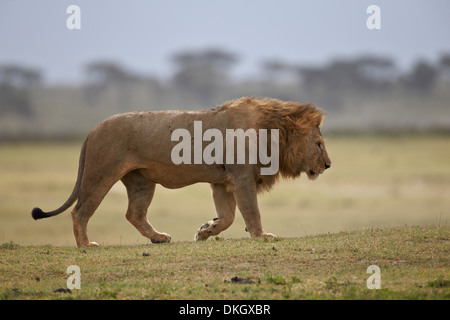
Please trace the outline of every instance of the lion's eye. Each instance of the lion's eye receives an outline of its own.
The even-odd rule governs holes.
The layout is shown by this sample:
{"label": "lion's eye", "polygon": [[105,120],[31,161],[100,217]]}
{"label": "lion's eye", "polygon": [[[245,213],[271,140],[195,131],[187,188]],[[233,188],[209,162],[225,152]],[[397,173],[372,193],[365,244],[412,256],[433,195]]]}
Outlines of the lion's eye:
{"label": "lion's eye", "polygon": [[317,148],[318,146],[319,150],[322,150],[322,143],[318,142],[320,143],[317,143]]}

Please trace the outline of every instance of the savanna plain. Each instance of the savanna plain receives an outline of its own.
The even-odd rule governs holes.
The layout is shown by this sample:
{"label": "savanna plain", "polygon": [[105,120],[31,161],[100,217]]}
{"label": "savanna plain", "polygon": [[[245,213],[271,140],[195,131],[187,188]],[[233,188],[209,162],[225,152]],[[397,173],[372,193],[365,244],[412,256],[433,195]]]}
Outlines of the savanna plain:
{"label": "savanna plain", "polygon": [[[259,202],[264,230],[280,237],[270,241],[250,239],[238,211],[233,225],[223,233],[204,242],[192,242],[195,231],[205,222],[216,216],[208,184],[199,184],[171,191],[158,185],[147,218],[158,231],[170,233],[173,240],[167,244],[154,244],[142,237],[126,219],[127,198],[125,189],[120,182],[113,187],[89,222],[88,231],[90,240],[100,243],[99,248],[76,248],[72,232],[70,210],[53,218],[34,221],[31,217],[31,208],[38,206],[48,211],[59,207],[71,193],[76,177],[81,141],[61,142],[0,143],[0,299],[450,299],[450,135],[373,135],[351,136],[328,134],[325,138],[333,166],[315,181],[310,181],[304,176],[296,180],[281,181],[271,192],[260,195]],[[81,273],[81,289],[66,290],[67,268],[72,265],[80,266]],[[381,290],[370,290],[367,286],[367,267],[376,265],[380,268]]]}

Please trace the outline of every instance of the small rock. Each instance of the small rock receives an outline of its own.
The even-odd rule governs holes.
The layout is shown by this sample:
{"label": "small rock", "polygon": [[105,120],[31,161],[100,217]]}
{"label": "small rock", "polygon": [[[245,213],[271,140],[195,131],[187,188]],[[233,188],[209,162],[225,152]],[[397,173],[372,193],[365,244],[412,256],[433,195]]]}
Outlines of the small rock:
{"label": "small rock", "polygon": [[236,283],[253,284],[254,282],[254,281],[250,279],[241,278],[237,276],[236,276],[232,278],[231,277],[231,281],[232,283]]}
{"label": "small rock", "polygon": [[53,291],[55,293],[71,293],[71,290],[67,288],[60,288]]}
{"label": "small rock", "polygon": [[141,255],[146,256],[150,256],[150,254],[146,252],[145,252]]}

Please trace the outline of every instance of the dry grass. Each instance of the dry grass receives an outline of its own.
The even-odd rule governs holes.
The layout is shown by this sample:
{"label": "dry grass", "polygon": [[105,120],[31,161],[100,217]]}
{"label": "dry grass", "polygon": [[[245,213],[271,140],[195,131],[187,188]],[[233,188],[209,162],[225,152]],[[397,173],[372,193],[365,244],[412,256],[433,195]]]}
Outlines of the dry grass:
{"label": "dry grass", "polygon": [[[265,230],[285,237],[275,242],[249,240],[239,213],[234,224],[217,238],[201,243],[192,242],[193,235],[200,225],[215,216],[209,188],[205,183],[173,191],[158,187],[149,212],[149,219],[156,229],[172,234],[175,243],[160,245],[149,244],[124,218],[127,202],[124,187],[119,183],[109,193],[89,223],[89,236],[103,247],[83,250],[75,248],[70,214],[66,212],[54,218],[34,221],[29,213],[35,205],[47,210],[57,208],[69,195],[75,182],[80,143],[0,144],[0,244],[0,299],[55,299],[64,298],[99,299],[325,299],[449,299],[449,254],[448,250],[450,206],[450,138],[443,136],[364,137],[331,137],[327,138],[329,152],[333,162],[332,168],[314,182],[304,179],[283,182],[259,198]],[[68,294],[53,293],[54,289],[65,288],[66,267],[75,263],[82,268],[83,288]],[[379,265],[382,271],[382,290],[369,290],[365,287],[366,269],[371,264]],[[252,284],[233,284],[230,279],[236,276],[252,280]]]}
{"label": "dry grass", "polygon": [[[391,299],[450,299],[448,242],[450,238],[450,226],[427,226],[376,229],[267,241],[248,239],[212,240],[204,242],[180,242],[157,245],[109,246],[79,249],[73,247],[33,246],[22,246],[12,243],[0,245],[0,299],[191,299],[198,300],[221,299]],[[73,289],[71,293],[54,292],[59,289],[67,289],[66,270],[69,265],[78,265],[81,273],[81,289]],[[367,289],[367,269],[371,264],[380,267],[381,290],[371,290]],[[237,278],[245,281],[232,281]],[[177,312],[172,309],[167,312]]]}

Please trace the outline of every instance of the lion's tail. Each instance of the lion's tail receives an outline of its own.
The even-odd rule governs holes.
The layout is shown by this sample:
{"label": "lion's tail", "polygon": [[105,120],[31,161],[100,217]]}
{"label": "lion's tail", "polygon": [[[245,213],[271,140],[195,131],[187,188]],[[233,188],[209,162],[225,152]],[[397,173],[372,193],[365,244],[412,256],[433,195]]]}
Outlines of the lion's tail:
{"label": "lion's tail", "polygon": [[63,205],[59,208],[53,211],[47,212],[42,211],[40,208],[34,208],[31,213],[34,220],[38,220],[39,219],[51,217],[60,214],[66,210],[78,199],[79,191],[81,184],[83,174],[84,170],[85,158],[85,153],[86,149],[87,139],[86,139],[83,144],[80,155],[78,173],[77,180],[71,195]]}

